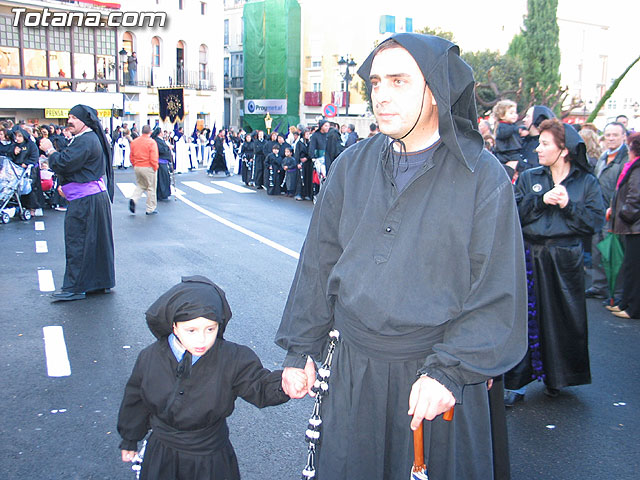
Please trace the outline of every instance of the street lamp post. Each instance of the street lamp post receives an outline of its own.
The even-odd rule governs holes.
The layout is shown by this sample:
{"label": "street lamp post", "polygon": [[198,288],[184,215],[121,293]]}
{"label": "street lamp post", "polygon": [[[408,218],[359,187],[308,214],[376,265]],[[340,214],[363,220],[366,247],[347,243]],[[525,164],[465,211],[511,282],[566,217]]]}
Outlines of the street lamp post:
{"label": "street lamp post", "polygon": [[349,89],[349,84],[353,77],[351,76],[350,72],[350,68],[354,68],[356,65],[355,61],[347,55],[347,60],[343,57],[337,62],[339,66],[341,75],[345,82],[346,96],[346,100],[345,107],[346,105],[345,115],[348,116],[349,114],[350,92]]}
{"label": "street lamp post", "polygon": [[119,53],[121,68],[121,73],[122,71],[121,78],[121,85],[123,86],[125,85],[124,70],[124,66],[125,62],[127,59],[128,54],[124,47],[117,53]]}

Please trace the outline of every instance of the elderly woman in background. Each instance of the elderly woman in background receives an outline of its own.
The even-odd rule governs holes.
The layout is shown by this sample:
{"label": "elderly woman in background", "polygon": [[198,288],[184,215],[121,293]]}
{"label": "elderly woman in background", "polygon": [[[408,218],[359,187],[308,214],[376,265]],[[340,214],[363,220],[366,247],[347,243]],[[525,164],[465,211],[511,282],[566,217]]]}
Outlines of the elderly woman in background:
{"label": "elderly woman in background", "polygon": [[591,383],[589,359],[586,303],[584,289],[583,249],[581,238],[594,233],[604,222],[604,204],[598,181],[590,171],[584,142],[576,130],[556,119],[542,121],[539,127],[540,135],[537,151],[541,167],[523,171],[514,189],[527,252],[527,268],[529,280],[529,348],[522,362],[505,375],[505,405],[509,406],[524,399],[524,387],[534,379],[543,379],[546,386],[545,394],[554,398],[562,387]]}
{"label": "elderly woman in background", "polygon": [[615,195],[612,201],[612,207],[607,211],[607,216],[612,218],[612,232],[620,235],[624,238],[625,252],[622,270],[623,274],[623,297],[617,306],[607,307],[616,316],[623,318],[628,318],[640,319],[640,261],[640,160],[640,133],[631,133],[627,139],[630,160],[625,164],[617,182]]}

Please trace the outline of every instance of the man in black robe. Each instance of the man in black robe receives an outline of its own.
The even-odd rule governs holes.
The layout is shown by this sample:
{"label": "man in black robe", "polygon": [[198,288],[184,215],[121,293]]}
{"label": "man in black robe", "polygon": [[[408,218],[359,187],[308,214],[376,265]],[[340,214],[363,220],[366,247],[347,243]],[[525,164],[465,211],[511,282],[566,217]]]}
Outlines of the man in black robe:
{"label": "man in black robe", "polygon": [[[340,330],[340,341],[334,354],[328,395],[322,402],[322,434],[316,463],[319,479],[406,480],[413,460],[411,431],[424,422],[425,458],[431,479],[494,480],[491,429],[486,381],[516,365],[526,352],[526,278],[522,238],[512,187],[498,160],[485,150],[477,126],[472,70],[459,58],[459,49],[449,41],[429,35],[401,33],[380,44],[357,72],[367,82],[381,134],[358,143],[339,156],[318,199],[275,342],[287,351],[283,381],[286,392],[298,399],[309,393],[315,379],[315,361],[322,358],[330,329]],[[453,422],[443,421],[440,415],[455,405]],[[301,368],[307,373],[306,385],[295,379]]]}
{"label": "man in black robe", "polygon": [[62,289],[52,294],[54,301],[64,301],[84,299],[86,293],[99,292],[107,292],[115,286],[114,251],[110,202],[113,202],[114,186],[110,144],[103,131],[95,110],[85,105],[77,105],[69,111],[68,128],[73,137],[65,149],[57,153],[48,139],[41,140],[41,149],[47,154],[49,166],[58,176],[62,191],[69,202],[64,222],[66,266]]}
{"label": "man in black robe", "polygon": [[326,150],[325,155],[325,164],[328,175],[331,165],[336,158],[340,155],[345,148],[341,142],[341,138],[340,133],[338,129],[338,125],[334,123],[330,123],[330,128],[327,134]]}
{"label": "man in black robe", "polygon": [[329,171],[326,162],[327,137],[330,126],[329,122],[326,120],[319,120],[318,128],[311,136],[309,144],[308,152],[313,160],[320,159],[325,163],[325,168]]}

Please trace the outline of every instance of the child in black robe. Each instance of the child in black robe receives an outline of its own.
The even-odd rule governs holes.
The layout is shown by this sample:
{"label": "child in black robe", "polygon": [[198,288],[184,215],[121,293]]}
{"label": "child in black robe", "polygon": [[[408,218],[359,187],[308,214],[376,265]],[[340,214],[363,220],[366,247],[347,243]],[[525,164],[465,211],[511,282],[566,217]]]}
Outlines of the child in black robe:
{"label": "child in black robe", "polygon": [[138,443],[152,430],[147,442],[140,478],[158,480],[235,480],[240,478],[236,456],[230,442],[226,419],[233,412],[235,399],[239,396],[260,408],[285,403],[289,398],[281,388],[282,371],[268,371],[250,348],[227,341],[222,336],[232,314],[223,291],[207,278],[201,276],[182,277],[182,282],[163,294],[146,312],[147,325],[158,341],[141,351],[126,387],[118,418],[118,431],[123,439],[120,445],[123,461],[132,461],[138,449]]}
{"label": "child in black robe", "polygon": [[265,160],[265,168],[267,172],[266,185],[268,195],[280,195],[280,186],[282,182],[281,175],[282,166],[279,155],[280,147],[278,143],[272,144],[272,153],[268,154]]}
{"label": "child in black robe", "polygon": [[286,195],[289,197],[293,197],[295,193],[296,189],[297,179],[298,175],[297,160],[292,155],[292,148],[288,147],[285,147],[285,152],[283,160],[282,159],[284,174],[285,172],[284,179],[286,187]]}

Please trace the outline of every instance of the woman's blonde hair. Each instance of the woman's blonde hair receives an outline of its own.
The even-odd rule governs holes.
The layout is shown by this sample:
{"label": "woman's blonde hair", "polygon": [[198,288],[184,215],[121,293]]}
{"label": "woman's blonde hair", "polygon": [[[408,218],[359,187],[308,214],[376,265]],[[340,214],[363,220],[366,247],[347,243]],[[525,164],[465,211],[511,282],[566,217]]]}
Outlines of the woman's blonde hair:
{"label": "woman's blonde hair", "polygon": [[492,113],[493,117],[498,121],[503,119],[508,109],[512,107],[517,107],[517,104],[511,100],[505,99],[497,102],[493,108]]}
{"label": "woman's blonde hair", "polygon": [[596,132],[595,132],[589,128],[583,128],[578,132],[585,142],[587,154],[588,158],[593,158],[598,159],[602,152],[599,142],[599,138]]}

